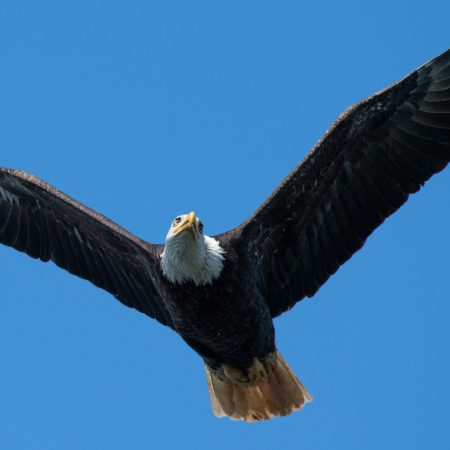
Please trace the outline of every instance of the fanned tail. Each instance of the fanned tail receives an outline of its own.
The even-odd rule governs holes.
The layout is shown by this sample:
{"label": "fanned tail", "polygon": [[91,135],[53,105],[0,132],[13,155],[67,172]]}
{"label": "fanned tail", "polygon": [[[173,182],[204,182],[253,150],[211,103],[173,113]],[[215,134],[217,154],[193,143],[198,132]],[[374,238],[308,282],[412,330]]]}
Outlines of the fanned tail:
{"label": "fanned tail", "polygon": [[228,416],[233,419],[251,422],[270,419],[274,416],[285,416],[299,409],[305,404],[312,401],[312,397],[293,372],[280,354],[276,351],[275,358],[269,362],[263,364],[265,372],[256,384],[249,384],[235,382],[220,374],[213,372],[206,366],[207,383],[214,414],[218,417]]}

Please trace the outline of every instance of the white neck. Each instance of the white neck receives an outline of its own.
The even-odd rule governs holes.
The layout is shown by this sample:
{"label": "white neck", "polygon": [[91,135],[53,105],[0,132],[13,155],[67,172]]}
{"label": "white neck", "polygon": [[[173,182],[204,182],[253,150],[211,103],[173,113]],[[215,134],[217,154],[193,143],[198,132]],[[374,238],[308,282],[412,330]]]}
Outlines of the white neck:
{"label": "white neck", "polygon": [[173,283],[181,284],[191,280],[196,286],[207,285],[219,277],[223,268],[224,255],[224,251],[217,240],[208,236],[204,236],[204,239],[193,239],[188,233],[184,233],[166,240],[164,251],[161,255],[161,265],[164,276]]}

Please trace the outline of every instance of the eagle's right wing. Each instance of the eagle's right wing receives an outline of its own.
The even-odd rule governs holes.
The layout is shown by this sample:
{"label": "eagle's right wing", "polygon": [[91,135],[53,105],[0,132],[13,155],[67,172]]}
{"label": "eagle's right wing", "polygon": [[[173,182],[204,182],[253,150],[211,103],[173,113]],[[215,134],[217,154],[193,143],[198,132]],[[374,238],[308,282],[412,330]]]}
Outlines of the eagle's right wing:
{"label": "eagle's right wing", "polygon": [[87,280],[111,293],[125,305],[136,309],[166,325],[173,327],[171,316],[157,290],[159,255],[162,251],[162,247],[146,243],[120,227],[112,221],[79,203],[46,183],[27,173],[15,170],[0,168],[0,242],[45,262],[50,260],[71,273]]}

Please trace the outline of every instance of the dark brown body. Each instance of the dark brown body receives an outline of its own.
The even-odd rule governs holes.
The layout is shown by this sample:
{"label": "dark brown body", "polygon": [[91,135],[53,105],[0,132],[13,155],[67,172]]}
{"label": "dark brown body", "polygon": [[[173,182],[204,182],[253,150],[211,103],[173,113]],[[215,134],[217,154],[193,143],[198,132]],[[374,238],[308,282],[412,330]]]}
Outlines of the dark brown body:
{"label": "dark brown body", "polygon": [[159,285],[161,296],[164,300],[174,320],[174,328],[188,344],[203,357],[210,367],[215,369],[224,364],[246,370],[251,364],[254,357],[263,360],[275,351],[275,342],[273,322],[266,302],[255,281],[257,278],[250,273],[249,268],[241,267],[242,263],[232,247],[223,240],[219,243],[225,250],[225,261],[223,271],[219,278],[208,285],[198,287],[189,282],[181,286],[166,282]]}

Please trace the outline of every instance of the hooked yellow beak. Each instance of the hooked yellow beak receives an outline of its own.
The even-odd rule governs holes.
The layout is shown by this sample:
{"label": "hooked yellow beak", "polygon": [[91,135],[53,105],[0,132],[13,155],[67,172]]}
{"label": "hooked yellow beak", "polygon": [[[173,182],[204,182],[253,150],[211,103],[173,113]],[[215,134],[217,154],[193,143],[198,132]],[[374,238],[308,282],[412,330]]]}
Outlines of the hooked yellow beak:
{"label": "hooked yellow beak", "polygon": [[194,212],[190,212],[173,230],[173,235],[176,235],[185,230],[189,230],[193,235],[195,238],[197,229],[196,217]]}

